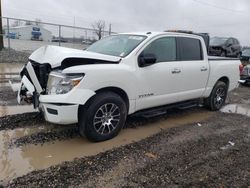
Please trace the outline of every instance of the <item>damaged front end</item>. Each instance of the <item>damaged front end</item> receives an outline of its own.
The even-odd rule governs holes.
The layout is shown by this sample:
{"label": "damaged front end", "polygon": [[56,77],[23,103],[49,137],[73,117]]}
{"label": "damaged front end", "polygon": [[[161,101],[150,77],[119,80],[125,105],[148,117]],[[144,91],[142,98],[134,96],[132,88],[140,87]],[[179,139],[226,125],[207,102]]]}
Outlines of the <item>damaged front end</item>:
{"label": "damaged front end", "polygon": [[33,103],[35,109],[39,106],[39,95],[42,94],[46,94],[46,90],[48,78],[51,71],[52,70],[50,64],[46,63],[44,64],[40,64],[33,61],[29,61],[23,68],[20,73],[21,78],[22,78],[20,87],[18,91],[18,95],[17,98],[19,105],[22,100],[23,100],[29,103]]}

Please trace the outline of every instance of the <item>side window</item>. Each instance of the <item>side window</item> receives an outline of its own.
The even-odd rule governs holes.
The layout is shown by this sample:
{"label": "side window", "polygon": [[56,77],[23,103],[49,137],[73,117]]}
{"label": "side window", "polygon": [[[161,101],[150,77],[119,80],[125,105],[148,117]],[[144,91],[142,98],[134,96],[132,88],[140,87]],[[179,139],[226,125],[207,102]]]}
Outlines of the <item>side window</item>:
{"label": "side window", "polygon": [[232,45],[233,43],[233,39],[229,39],[227,43],[228,45]]}
{"label": "side window", "polygon": [[177,52],[178,60],[183,61],[190,61],[199,60],[203,60],[203,53],[201,43],[199,39],[190,38],[184,37],[177,37]]}
{"label": "side window", "polygon": [[145,54],[154,54],[156,57],[156,62],[162,62],[171,61],[175,61],[176,59],[176,42],[174,37],[165,37],[163,38],[157,39],[151,43],[146,47],[142,53]]}
{"label": "side window", "polygon": [[238,45],[239,43],[240,42],[236,39],[234,39],[234,44]]}

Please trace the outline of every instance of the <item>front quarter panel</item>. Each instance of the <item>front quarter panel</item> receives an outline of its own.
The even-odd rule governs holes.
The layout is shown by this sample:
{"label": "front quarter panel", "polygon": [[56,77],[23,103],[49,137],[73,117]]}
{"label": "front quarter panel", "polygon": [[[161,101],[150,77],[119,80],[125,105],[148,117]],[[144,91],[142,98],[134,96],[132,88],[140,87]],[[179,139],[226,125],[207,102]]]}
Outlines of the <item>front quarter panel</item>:
{"label": "front quarter panel", "polygon": [[109,87],[113,87],[121,89],[126,93],[130,102],[130,112],[131,114],[134,110],[135,106],[134,107],[134,102],[136,98],[136,86],[137,84],[136,79],[134,74],[135,70],[130,66],[125,64],[119,63],[121,64],[109,64],[83,65],[71,67],[64,70],[63,73],[84,73],[85,75],[83,79],[79,85],[78,84],[77,88],[82,89],[86,89],[90,90],[94,92],[101,89]]}

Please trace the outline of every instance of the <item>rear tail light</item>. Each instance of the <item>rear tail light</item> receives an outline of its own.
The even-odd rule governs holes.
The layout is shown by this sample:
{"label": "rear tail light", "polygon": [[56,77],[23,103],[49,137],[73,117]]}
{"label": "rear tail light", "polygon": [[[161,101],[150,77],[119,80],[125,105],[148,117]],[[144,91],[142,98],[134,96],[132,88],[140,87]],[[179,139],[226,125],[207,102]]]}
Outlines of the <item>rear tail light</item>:
{"label": "rear tail light", "polygon": [[242,74],[244,67],[241,63],[239,66],[240,75],[242,75]]}

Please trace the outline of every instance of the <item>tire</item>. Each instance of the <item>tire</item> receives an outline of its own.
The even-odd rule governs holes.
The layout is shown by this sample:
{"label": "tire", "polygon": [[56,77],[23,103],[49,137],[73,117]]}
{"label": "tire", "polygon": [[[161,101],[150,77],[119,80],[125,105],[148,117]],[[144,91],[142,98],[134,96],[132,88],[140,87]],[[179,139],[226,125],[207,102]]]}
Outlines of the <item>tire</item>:
{"label": "tire", "polygon": [[115,93],[111,92],[103,92],[96,95],[89,103],[89,105],[80,107],[78,115],[79,119],[79,131],[81,136],[85,136],[90,140],[95,142],[104,141],[112,138],[118,135],[118,134],[123,127],[125,123],[127,115],[127,110],[126,105],[124,101],[120,96]]}
{"label": "tire", "polygon": [[218,81],[215,85],[209,97],[205,99],[205,106],[212,111],[216,111],[220,109],[224,104],[226,100],[227,96],[227,92],[228,88],[227,84],[221,81]]}

